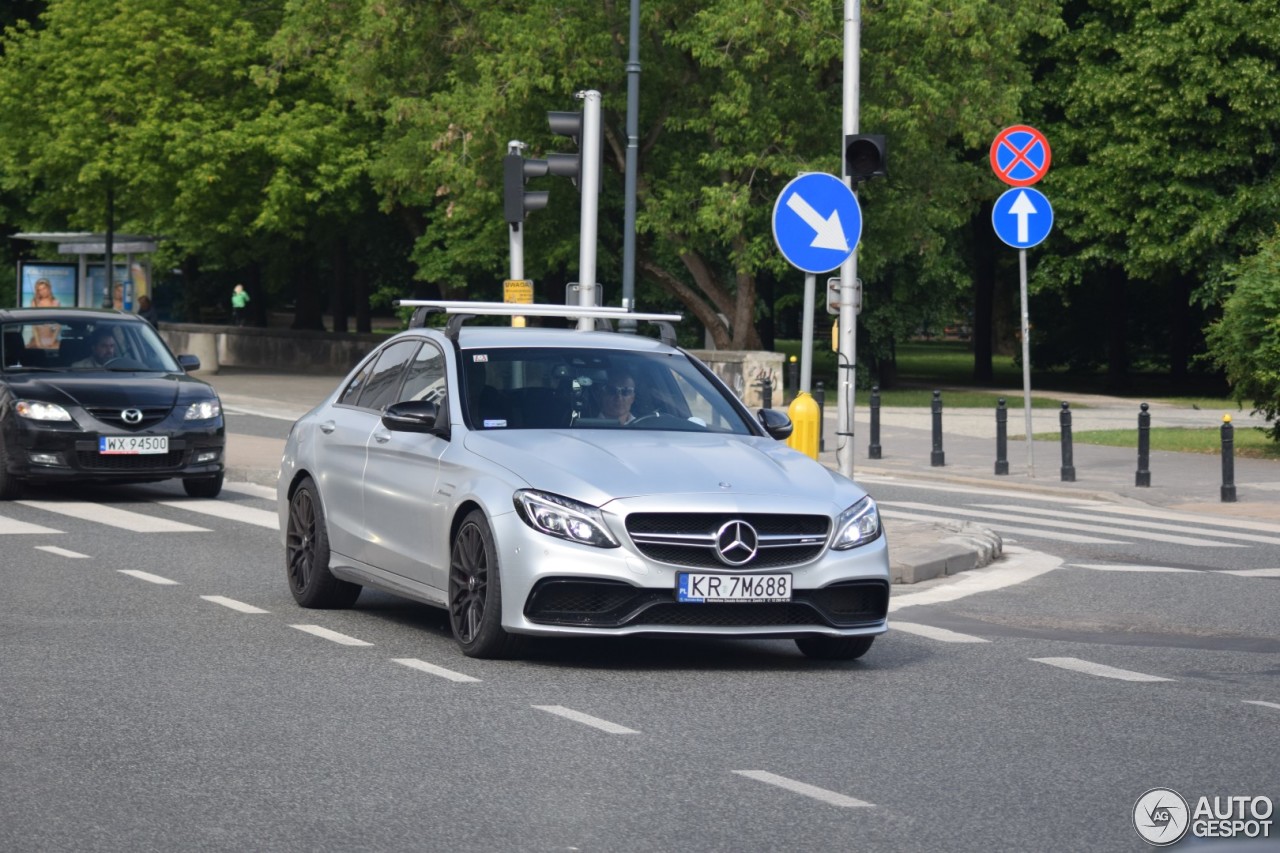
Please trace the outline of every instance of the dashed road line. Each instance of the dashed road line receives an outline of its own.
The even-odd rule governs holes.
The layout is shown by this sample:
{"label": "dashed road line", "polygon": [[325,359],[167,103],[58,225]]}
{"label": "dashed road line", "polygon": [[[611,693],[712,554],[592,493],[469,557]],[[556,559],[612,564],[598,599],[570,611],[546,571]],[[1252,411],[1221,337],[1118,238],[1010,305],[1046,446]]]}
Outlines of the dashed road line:
{"label": "dashed road line", "polygon": [[35,550],[39,550],[59,556],[74,559],[86,559],[90,556],[56,546],[35,546]]}
{"label": "dashed road line", "polygon": [[1160,682],[1173,681],[1168,678],[1117,668],[1072,657],[1050,657],[1048,658],[1032,658],[1031,660],[1057,667],[1100,677],[1135,682]]}
{"label": "dashed road line", "polygon": [[890,630],[910,633],[943,642],[956,643],[988,643],[987,639],[971,635],[964,634],[938,627],[908,622],[894,621],[889,624]]}
{"label": "dashed road line", "polygon": [[1107,572],[1134,573],[1202,573],[1200,570],[1139,564],[1128,565],[1122,564],[1089,564],[1071,563],[1067,566],[1078,568]]}
{"label": "dashed road line", "polygon": [[295,624],[290,627],[339,644],[351,646],[372,646],[373,644],[317,625],[307,624]]}
{"label": "dashed road line", "polygon": [[734,770],[733,773],[765,783],[833,805],[846,808],[865,808],[874,807],[874,804],[769,772],[760,770]]}
{"label": "dashed road line", "polygon": [[552,714],[589,726],[593,727],[611,734],[639,734],[640,732],[615,723],[558,705],[550,706],[534,705],[533,708]]}
{"label": "dashed road line", "polygon": [[140,570],[125,569],[117,571],[123,574],[151,583],[159,585],[179,585],[179,582]]}
{"label": "dashed road line", "polygon": [[1280,710],[1280,703],[1276,703],[1258,700],[1243,700],[1245,704],[1251,704]]}
{"label": "dashed road line", "polygon": [[202,599],[228,608],[242,613],[251,614],[264,614],[269,613],[269,611],[229,598],[223,596],[209,595],[201,595]]}
{"label": "dashed road line", "polygon": [[21,505],[105,525],[140,533],[185,532],[209,532],[205,528],[92,502],[48,501],[18,501]]}
{"label": "dashed road line", "polygon": [[479,682],[480,679],[460,673],[414,658],[394,658],[392,662],[426,673],[447,679],[455,682],[466,683]]}

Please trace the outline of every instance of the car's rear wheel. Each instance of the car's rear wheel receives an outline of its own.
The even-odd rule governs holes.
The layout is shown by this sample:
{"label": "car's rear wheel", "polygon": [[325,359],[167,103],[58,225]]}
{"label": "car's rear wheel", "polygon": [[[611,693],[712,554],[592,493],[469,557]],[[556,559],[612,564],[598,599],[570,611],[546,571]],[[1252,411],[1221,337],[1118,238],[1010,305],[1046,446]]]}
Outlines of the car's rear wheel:
{"label": "car's rear wheel", "polygon": [[812,636],[796,638],[795,642],[800,651],[807,657],[823,660],[852,660],[860,658],[868,652],[873,643],[875,636],[843,637]]}
{"label": "car's rear wheel", "polygon": [[504,658],[513,656],[518,651],[519,639],[506,632],[501,625],[501,584],[496,550],[491,530],[482,511],[476,510],[468,514],[456,533],[451,549],[449,578],[447,591],[450,624],[455,640],[467,656],[481,658]]}
{"label": "car's rear wheel", "polygon": [[2,441],[0,441],[0,500],[14,500],[20,497],[23,489],[23,482],[9,473],[7,469],[8,461],[8,453]]}
{"label": "car's rear wheel", "polygon": [[348,607],[354,603],[361,591],[360,585],[338,579],[329,570],[330,553],[324,514],[314,482],[308,477],[299,484],[290,501],[286,535],[286,568],[291,594],[302,607],[327,609]]}
{"label": "car's rear wheel", "polygon": [[224,474],[220,473],[215,477],[183,479],[183,487],[188,496],[200,498],[216,498],[220,493],[223,486]]}

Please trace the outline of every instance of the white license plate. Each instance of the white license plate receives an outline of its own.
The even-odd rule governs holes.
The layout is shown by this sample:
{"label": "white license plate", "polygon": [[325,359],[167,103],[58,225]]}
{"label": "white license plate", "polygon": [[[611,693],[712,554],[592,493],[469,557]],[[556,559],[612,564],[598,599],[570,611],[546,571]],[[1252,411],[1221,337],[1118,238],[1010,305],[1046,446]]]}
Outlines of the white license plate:
{"label": "white license plate", "polygon": [[100,436],[99,443],[99,454],[163,454],[169,452],[169,443],[168,436]]}
{"label": "white license plate", "polygon": [[677,577],[677,601],[685,603],[730,602],[786,602],[791,600],[791,574],[742,575],[679,573]]}

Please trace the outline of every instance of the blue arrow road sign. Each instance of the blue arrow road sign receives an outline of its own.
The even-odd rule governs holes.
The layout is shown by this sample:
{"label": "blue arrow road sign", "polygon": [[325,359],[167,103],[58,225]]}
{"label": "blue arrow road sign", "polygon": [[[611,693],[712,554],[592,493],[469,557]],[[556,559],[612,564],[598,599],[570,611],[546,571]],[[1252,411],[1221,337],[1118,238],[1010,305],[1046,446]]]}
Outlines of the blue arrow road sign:
{"label": "blue arrow road sign", "polygon": [[1037,190],[1027,187],[1009,189],[999,197],[993,208],[992,221],[997,236],[1009,246],[1022,249],[1037,245],[1046,238],[1053,225],[1053,211],[1048,199]]}
{"label": "blue arrow road sign", "polygon": [[857,198],[844,182],[832,175],[824,173],[812,173],[797,177],[788,183],[776,200],[772,222],[775,241],[788,262],[800,270],[811,273],[824,273],[836,269],[850,256],[859,241],[862,227],[862,217]]}

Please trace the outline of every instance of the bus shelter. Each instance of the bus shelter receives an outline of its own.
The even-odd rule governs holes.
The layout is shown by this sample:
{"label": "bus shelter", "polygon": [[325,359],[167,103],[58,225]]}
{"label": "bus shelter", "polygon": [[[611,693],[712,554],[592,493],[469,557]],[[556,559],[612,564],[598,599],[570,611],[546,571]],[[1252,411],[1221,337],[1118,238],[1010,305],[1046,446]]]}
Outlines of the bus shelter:
{"label": "bus shelter", "polygon": [[112,234],[113,259],[124,255],[124,263],[116,260],[112,266],[109,285],[106,251],[107,234],[101,233],[70,232],[16,233],[13,238],[44,243],[55,243],[58,255],[75,256],[76,261],[25,261],[20,263],[19,279],[19,301],[21,305],[32,305],[37,281],[50,281],[55,295],[61,304],[72,304],[82,307],[116,307],[134,311],[139,297],[152,294],[152,276],[149,255],[155,252],[159,238],[144,235]]}

